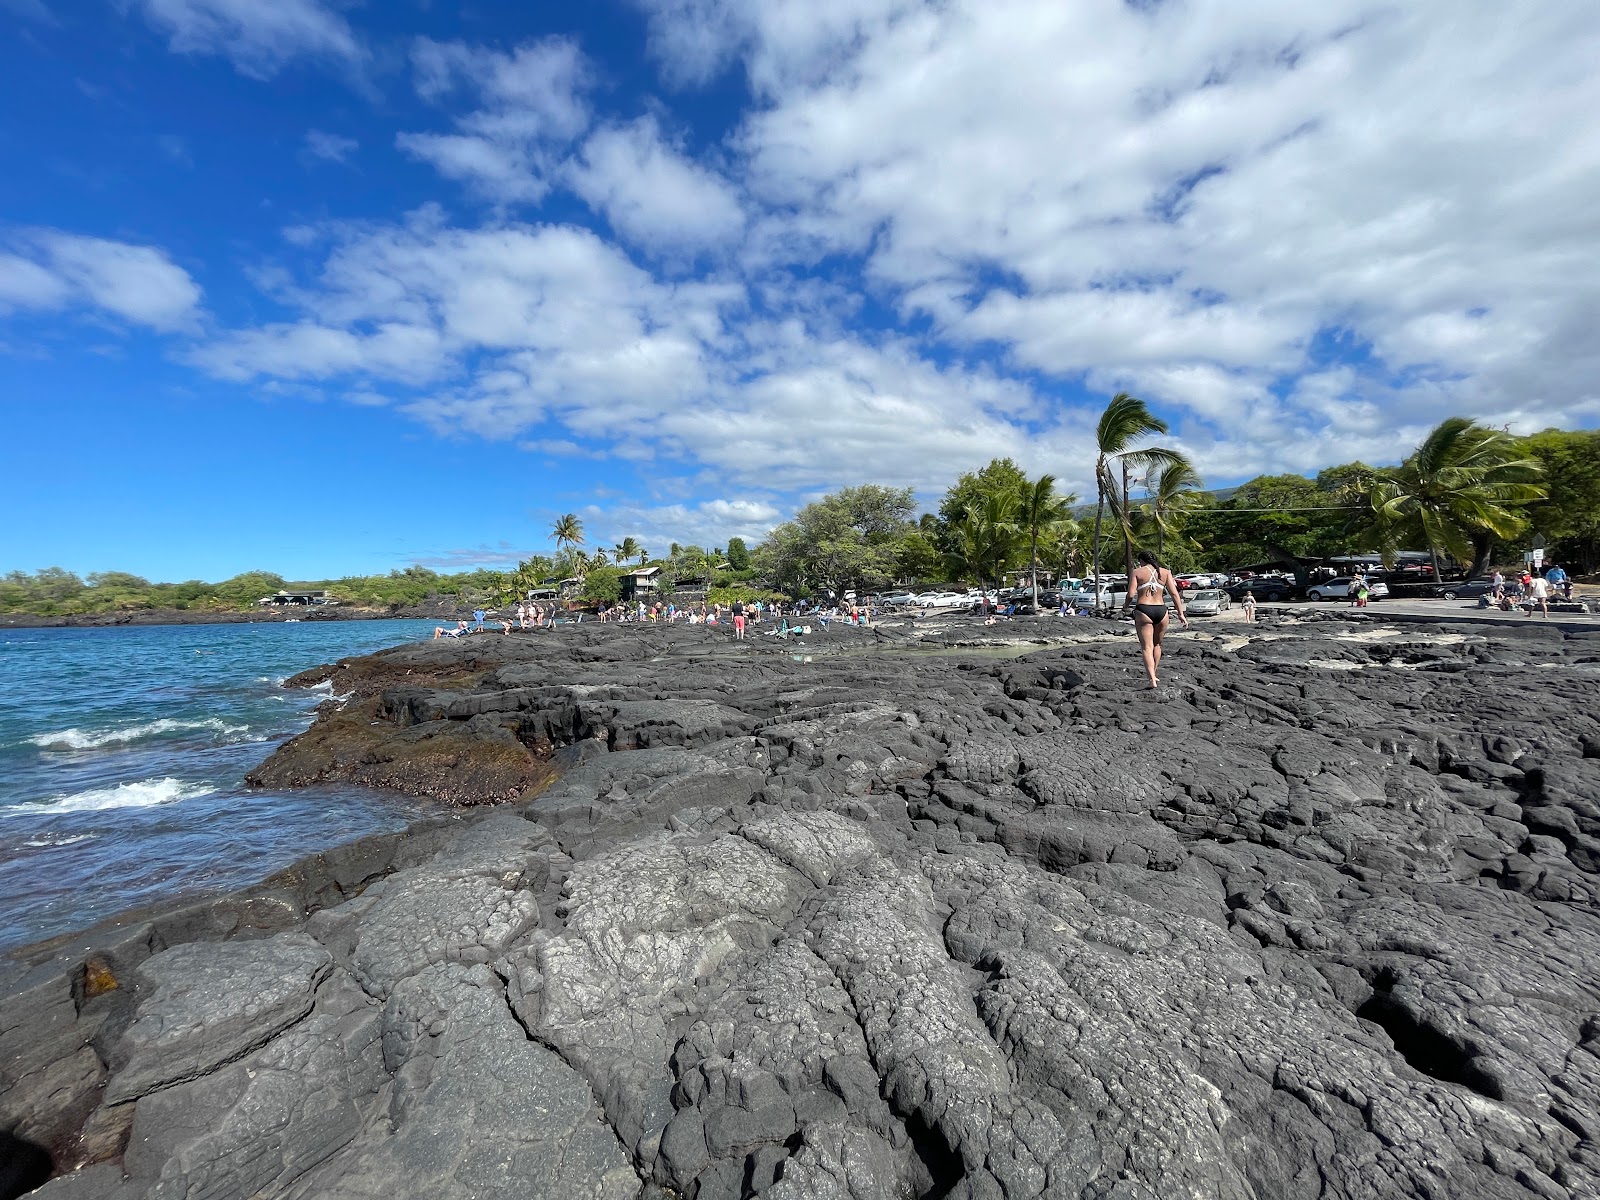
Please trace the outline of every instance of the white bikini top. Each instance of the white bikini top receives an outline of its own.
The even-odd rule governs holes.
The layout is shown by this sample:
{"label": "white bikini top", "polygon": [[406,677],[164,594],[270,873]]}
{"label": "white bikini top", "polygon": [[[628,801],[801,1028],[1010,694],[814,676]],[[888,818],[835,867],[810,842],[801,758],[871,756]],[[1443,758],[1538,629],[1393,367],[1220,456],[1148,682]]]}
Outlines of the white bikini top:
{"label": "white bikini top", "polygon": [[1152,574],[1147,580],[1137,585],[1137,591],[1142,594],[1146,591],[1154,591],[1163,593],[1167,590],[1159,580],[1159,573],[1156,568],[1151,567]]}

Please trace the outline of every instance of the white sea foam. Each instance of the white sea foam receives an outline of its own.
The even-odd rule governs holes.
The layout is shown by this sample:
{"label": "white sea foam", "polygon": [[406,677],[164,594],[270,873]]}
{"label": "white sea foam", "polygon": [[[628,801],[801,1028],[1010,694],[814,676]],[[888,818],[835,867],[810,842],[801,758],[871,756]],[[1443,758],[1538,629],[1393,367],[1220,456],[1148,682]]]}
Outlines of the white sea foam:
{"label": "white sea foam", "polygon": [[30,840],[22,843],[22,847],[33,848],[46,848],[63,847],[92,839],[96,835],[88,834],[60,837],[47,836]]}
{"label": "white sea foam", "polygon": [[56,750],[86,750],[125,745],[171,733],[208,731],[228,741],[240,740],[238,735],[249,733],[248,726],[230,725],[218,718],[187,720],[165,718],[112,730],[87,730],[75,728],[32,735],[25,740],[43,749]]}
{"label": "white sea foam", "polygon": [[0,817],[49,816],[70,813],[106,811],[115,809],[152,807],[201,797],[217,790],[213,785],[183,781],[172,777],[163,777],[52,797],[44,800],[0,809]]}

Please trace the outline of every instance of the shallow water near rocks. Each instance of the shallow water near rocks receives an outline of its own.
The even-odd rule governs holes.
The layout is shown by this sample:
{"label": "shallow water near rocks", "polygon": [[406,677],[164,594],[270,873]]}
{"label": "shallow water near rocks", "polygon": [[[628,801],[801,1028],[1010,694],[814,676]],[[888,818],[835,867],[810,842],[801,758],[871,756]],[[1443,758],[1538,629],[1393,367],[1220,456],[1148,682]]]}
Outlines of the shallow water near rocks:
{"label": "shallow water near rocks", "polygon": [[245,885],[314,851],[376,832],[400,829],[422,810],[413,800],[345,787],[286,793],[245,789],[242,776],[280,742],[304,729],[328,691],[285,691],[283,678],[318,664],[429,636],[433,624],[420,621],[306,621],[301,623],[8,630],[0,638],[0,950],[79,928],[118,911],[195,890]]}

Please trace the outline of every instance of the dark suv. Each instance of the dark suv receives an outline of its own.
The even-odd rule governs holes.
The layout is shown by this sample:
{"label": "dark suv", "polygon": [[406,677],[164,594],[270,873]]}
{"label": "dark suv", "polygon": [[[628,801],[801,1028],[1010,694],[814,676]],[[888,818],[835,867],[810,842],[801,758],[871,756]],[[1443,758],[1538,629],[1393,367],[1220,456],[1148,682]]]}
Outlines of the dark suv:
{"label": "dark suv", "polygon": [[1275,603],[1289,599],[1295,595],[1296,589],[1293,581],[1276,577],[1257,577],[1231,584],[1224,589],[1234,602],[1240,601],[1246,591],[1252,592],[1257,602]]}

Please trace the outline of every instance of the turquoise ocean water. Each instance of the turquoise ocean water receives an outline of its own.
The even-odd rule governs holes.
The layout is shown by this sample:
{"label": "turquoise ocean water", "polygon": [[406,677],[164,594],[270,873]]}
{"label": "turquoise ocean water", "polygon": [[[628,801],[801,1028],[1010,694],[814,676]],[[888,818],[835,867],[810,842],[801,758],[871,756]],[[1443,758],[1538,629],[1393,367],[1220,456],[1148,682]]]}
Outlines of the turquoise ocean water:
{"label": "turquoise ocean water", "polygon": [[132,905],[244,885],[311,853],[370,833],[399,829],[425,809],[413,800],[351,788],[275,792],[244,788],[242,777],[281,741],[305,729],[328,691],[284,691],[281,680],[314,665],[430,636],[431,621],[340,621],[271,624],[0,630],[0,950],[82,927]]}

